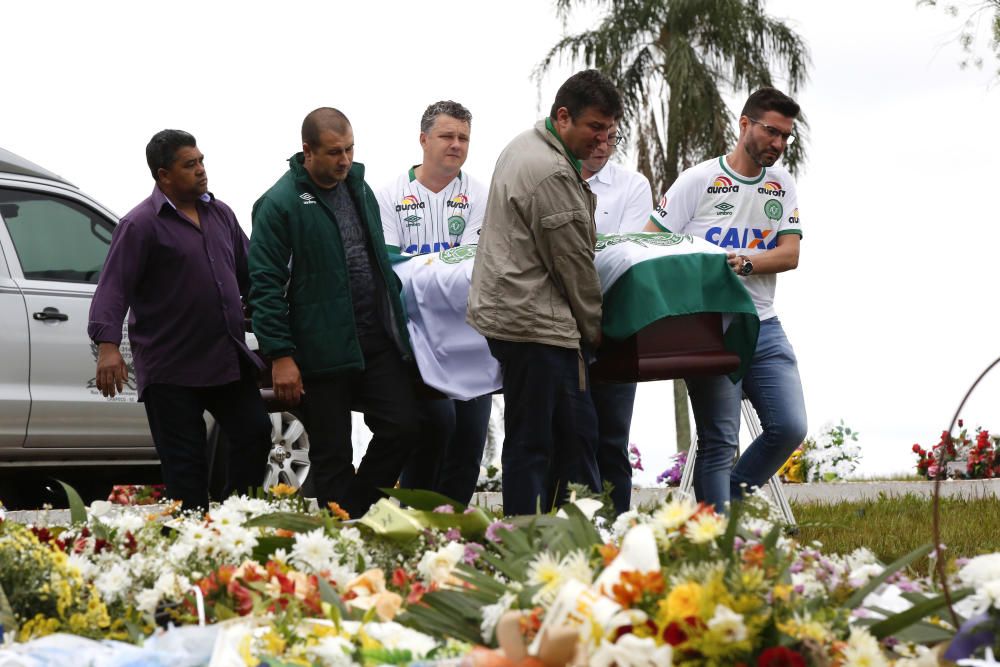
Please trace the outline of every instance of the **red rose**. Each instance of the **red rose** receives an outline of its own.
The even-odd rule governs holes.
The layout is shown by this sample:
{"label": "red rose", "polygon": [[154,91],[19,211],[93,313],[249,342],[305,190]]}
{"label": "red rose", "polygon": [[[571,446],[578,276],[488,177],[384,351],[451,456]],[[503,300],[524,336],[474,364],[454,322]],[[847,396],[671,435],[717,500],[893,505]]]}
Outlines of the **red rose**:
{"label": "red rose", "polygon": [[786,647],[772,647],[763,651],[758,658],[757,667],[806,667],[807,663],[802,655],[795,651]]}

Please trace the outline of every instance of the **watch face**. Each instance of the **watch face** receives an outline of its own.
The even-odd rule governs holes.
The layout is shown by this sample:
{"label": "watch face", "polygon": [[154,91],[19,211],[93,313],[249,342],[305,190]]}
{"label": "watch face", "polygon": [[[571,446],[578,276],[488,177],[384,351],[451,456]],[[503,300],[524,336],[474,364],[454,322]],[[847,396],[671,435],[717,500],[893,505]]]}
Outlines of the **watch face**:
{"label": "watch face", "polygon": [[753,270],[753,263],[749,260],[745,260],[741,268],[742,275],[750,275]]}

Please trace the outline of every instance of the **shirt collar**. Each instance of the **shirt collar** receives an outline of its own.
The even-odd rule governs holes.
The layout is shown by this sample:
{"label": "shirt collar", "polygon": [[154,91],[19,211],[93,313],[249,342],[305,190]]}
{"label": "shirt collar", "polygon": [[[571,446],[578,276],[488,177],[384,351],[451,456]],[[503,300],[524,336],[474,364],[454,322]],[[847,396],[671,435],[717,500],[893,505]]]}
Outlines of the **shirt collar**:
{"label": "shirt collar", "polygon": [[[162,192],[158,186],[154,186],[152,197],[152,201],[154,209],[157,213],[161,212],[164,205],[169,205],[175,212],[177,209],[176,205]],[[200,200],[205,203],[210,203],[214,198],[211,192],[206,192],[199,197]]]}
{"label": "shirt collar", "polygon": [[565,144],[552,123],[551,118],[545,118],[545,125],[547,129],[558,141],[564,150],[566,154],[578,173],[581,173],[582,169],[582,163]]}
{"label": "shirt collar", "polygon": [[609,160],[601,170],[592,175],[588,182],[596,180],[606,185],[611,186],[614,184],[614,178],[613,169]]}

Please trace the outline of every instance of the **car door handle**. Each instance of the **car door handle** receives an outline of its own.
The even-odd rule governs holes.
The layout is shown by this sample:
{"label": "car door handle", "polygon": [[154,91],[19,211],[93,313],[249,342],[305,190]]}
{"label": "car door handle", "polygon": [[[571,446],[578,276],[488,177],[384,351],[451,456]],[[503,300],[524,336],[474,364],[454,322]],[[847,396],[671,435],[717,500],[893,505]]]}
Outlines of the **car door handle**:
{"label": "car door handle", "polygon": [[39,321],[66,321],[70,318],[68,315],[60,312],[57,308],[51,307],[45,307],[42,311],[33,313],[33,319]]}

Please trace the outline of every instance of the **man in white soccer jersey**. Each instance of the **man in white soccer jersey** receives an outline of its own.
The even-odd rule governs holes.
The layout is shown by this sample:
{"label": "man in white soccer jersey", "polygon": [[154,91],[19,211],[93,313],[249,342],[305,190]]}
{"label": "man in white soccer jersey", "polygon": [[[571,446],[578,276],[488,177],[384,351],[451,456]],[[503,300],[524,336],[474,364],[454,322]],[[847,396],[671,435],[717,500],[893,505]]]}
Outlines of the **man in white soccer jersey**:
{"label": "man in white soccer jersey", "polygon": [[[759,338],[751,365],[741,382],[734,383],[724,376],[687,379],[699,437],[694,484],[697,498],[723,509],[728,500],[741,498],[744,490],[762,486],[779,468],[806,435],[806,414],[795,354],[784,333],[773,304],[777,274],[798,267],[801,232],[795,185],[786,169],[774,165],[794,137],[792,133],[800,106],[775,88],[763,88],[750,95],[739,117],[739,139],[732,153],[704,162],[683,172],[655,208],[646,229],[698,235],[728,251],[728,263],[742,279],[755,304],[761,322]],[[732,466],[738,447],[741,395],[747,395],[762,422],[763,432]]]}
{"label": "man in white soccer jersey", "polygon": [[[595,221],[598,234],[620,234],[641,231],[646,223],[653,206],[651,187],[645,176],[610,161],[616,147],[623,139],[616,126],[609,131],[607,141],[600,143],[589,159],[583,160],[581,174],[597,198]],[[636,390],[636,383],[619,384],[595,384],[592,388],[592,395],[598,423],[597,463],[602,483],[607,482],[613,486],[611,496],[616,512],[623,513],[630,508],[632,468],[628,456],[629,433]]]}
{"label": "man in white soccer jersey", "polygon": [[[423,153],[422,163],[412,167],[377,193],[388,251],[409,254],[424,254],[477,243],[487,199],[487,189],[462,169],[468,154],[472,115],[463,105],[452,101],[440,101],[428,106],[421,119],[419,140]],[[478,479],[491,408],[491,397],[487,395],[467,401],[445,399],[421,401],[422,443],[413,453],[401,477],[402,487],[432,489],[464,504],[470,501]]]}

